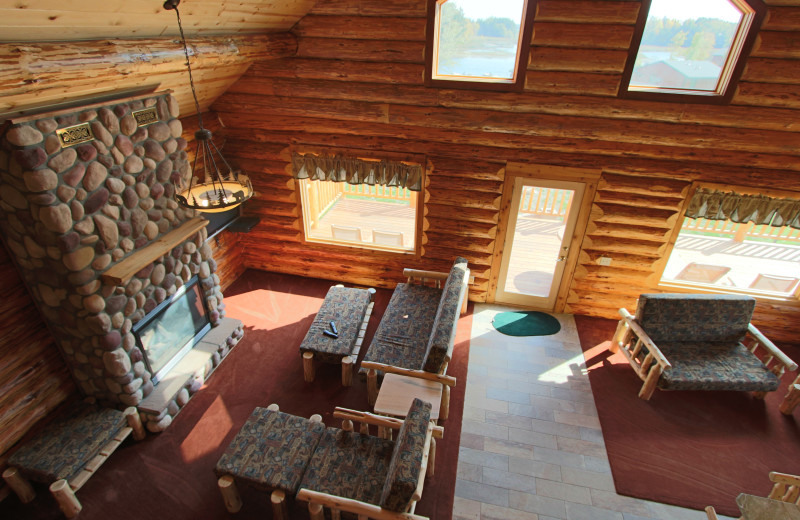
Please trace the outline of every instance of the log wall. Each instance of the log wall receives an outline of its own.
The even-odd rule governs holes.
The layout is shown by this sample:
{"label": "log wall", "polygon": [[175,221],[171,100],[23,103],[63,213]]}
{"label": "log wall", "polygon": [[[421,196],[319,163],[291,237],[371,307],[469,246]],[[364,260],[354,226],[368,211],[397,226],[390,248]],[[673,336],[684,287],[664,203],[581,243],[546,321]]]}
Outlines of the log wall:
{"label": "log wall", "polygon": [[[261,216],[261,224],[242,239],[247,267],[383,286],[398,282],[403,265],[443,270],[457,253],[468,257],[477,277],[469,298],[486,301],[497,230],[506,161],[603,170],[564,311],[613,318],[620,306],[632,307],[639,293],[655,290],[678,214],[693,180],[800,190],[800,76],[796,75],[800,61],[796,46],[800,5],[794,0],[774,0],[731,106],[625,100],[616,98],[640,3],[610,0],[539,0],[524,92],[514,93],[428,88],[423,85],[426,2],[422,0],[322,0],[292,29],[298,39],[297,56],[256,64],[214,104],[228,130],[229,149],[251,175],[261,198],[248,204],[248,211]],[[425,193],[424,251],[421,258],[303,243],[293,179],[287,174],[288,149],[293,145],[365,150],[379,157],[382,152],[423,153],[434,166]],[[778,341],[797,341],[792,324],[800,315],[797,305],[759,303],[755,321]],[[603,268],[595,262],[601,255],[612,257],[612,265]]]}
{"label": "log wall", "polygon": [[3,295],[2,304],[4,320],[0,321],[0,394],[2,398],[0,405],[0,469],[5,467],[6,452],[37,422],[70,396],[77,396],[77,391],[64,361],[38,311],[4,245],[0,250],[0,291]]}

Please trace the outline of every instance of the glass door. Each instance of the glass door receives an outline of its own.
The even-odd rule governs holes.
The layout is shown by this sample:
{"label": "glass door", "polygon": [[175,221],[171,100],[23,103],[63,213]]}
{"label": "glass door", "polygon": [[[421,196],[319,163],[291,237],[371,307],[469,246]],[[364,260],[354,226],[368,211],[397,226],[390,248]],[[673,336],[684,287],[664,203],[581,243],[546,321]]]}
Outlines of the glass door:
{"label": "glass door", "polygon": [[555,305],[585,186],[584,183],[515,177],[503,251],[501,260],[495,301],[552,311]]}

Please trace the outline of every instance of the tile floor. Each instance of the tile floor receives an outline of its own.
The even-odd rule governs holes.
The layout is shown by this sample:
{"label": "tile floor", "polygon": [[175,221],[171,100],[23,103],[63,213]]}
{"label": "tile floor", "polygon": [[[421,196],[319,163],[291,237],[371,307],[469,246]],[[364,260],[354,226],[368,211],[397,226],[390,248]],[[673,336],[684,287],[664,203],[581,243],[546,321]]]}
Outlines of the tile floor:
{"label": "tile floor", "polygon": [[563,329],[555,336],[513,337],[500,334],[490,325],[494,315],[508,309],[498,305],[475,304],[453,520],[493,520],[508,519],[531,520],[704,520],[705,513],[623,496],[616,495],[600,426],[572,315],[556,315]]}

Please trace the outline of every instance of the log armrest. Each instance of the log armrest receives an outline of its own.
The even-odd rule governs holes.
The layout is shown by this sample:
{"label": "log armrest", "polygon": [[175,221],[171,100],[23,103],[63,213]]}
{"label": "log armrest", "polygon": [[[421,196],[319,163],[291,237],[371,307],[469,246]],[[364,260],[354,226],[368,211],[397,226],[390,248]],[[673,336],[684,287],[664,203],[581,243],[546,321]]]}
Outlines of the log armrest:
{"label": "log armrest", "polygon": [[[769,366],[772,360],[776,361],[779,364],[787,371],[792,371],[797,370],[798,364],[777,348],[774,343],[764,336],[753,324],[748,324],[748,336],[752,338],[756,343],[757,346],[762,346],[768,353],[769,359],[765,360],[765,365]],[[752,350],[755,351],[755,345]],[[780,377],[781,374],[775,374]]]}
{"label": "log armrest", "polygon": [[[362,361],[361,367],[367,370],[367,379],[368,401],[371,406],[375,406],[379,392],[378,383],[378,371],[385,373],[392,373],[404,376],[436,382],[443,385],[440,407],[440,418],[445,421],[449,413],[450,392],[450,388],[456,386],[457,381],[455,377],[420,370],[408,369],[376,362]],[[446,362],[441,372],[446,371],[447,365]]]}
{"label": "log armrest", "polygon": [[324,518],[324,506],[332,510],[350,512],[361,518],[381,520],[429,520],[429,518],[411,513],[391,511],[372,504],[303,488],[297,493],[297,499],[308,502],[310,515],[312,520]]}
{"label": "log armrest", "polygon": [[361,362],[361,367],[368,370],[373,369],[387,373],[392,373],[420,379],[424,379],[437,382],[450,387],[456,386],[457,381],[455,377],[435,373],[398,367],[381,363],[366,361]]}
{"label": "log armrest", "polygon": [[414,283],[416,282],[424,284],[430,280],[435,282],[436,287],[441,287],[441,281],[446,280],[450,274],[446,272],[439,272],[406,268],[403,270],[403,274],[407,279],[408,283]]}
{"label": "log armrest", "polygon": [[[670,369],[671,365],[662,352],[626,309],[622,308],[618,311],[622,318],[619,323],[611,345],[612,350],[620,350],[625,356],[637,374],[644,382],[638,396],[645,400],[649,400],[655,390],[658,380],[663,372]],[[638,359],[642,347],[646,348],[648,353],[642,361]]]}
{"label": "log armrest", "polygon": [[[343,420],[343,430],[352,432],[353,428],[352,422],[355,421],[361,423],[360,431],[363,433],[368,433],[366,426],[372,425],[378,427],[379,431],[384,429],[399,430],[403,423],[402,419],[393,418],[362,411],[354,410],[340,407],[336,407],[334,413],[334,417]],[[433,438],[442,439],[444,430],[443,427],[431,425],[431,430]]]}

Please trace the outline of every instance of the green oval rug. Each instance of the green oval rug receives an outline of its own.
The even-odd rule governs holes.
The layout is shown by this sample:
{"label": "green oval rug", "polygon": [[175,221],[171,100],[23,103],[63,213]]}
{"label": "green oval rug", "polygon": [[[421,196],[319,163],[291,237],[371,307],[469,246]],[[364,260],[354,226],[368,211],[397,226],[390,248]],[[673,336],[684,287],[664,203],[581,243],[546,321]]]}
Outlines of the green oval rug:
{"label": "green oval rug", "polygon": [[500,333],[511,336],[529,336],[550,335],[555,334],[561,330],[559,321],[554,317],[546,313],[535,311],[511,311],[499,313],[495,316],[492,322],[495,329]]}

